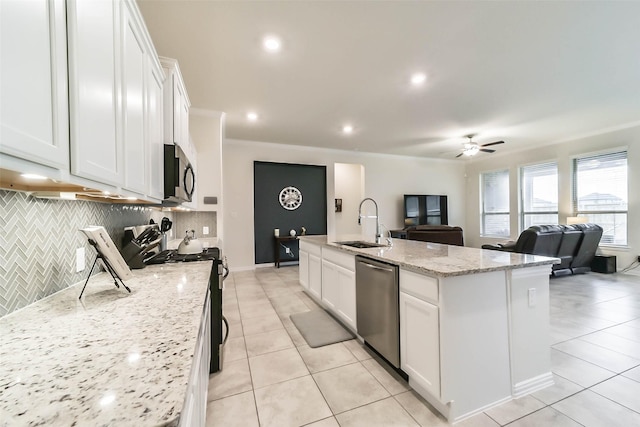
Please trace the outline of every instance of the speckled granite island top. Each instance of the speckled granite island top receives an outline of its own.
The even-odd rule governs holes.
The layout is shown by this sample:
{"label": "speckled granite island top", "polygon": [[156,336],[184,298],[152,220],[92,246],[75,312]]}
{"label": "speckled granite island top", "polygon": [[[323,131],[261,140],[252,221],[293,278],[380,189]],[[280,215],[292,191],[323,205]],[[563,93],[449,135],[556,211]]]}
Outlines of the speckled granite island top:
{"label": "speckled granite island top", "polygon": [[116,288],[109,274],[104,273],[89,279],[82,301],[77,300],[83,284],[73,286],[0,319],[0,426],[142,426],[177,425],[184,401],[207,291],[212,262],[197,262],[159,265],[133,271],[135,278],[126,282],[132,292]]}
{"label": "speckled granite island top", "polygon": [[322,236],[300,236],[300,240],[319,245],[323,245],[397,265],[419,272],[442,277],[466,275],[485,272],[505,270],[553,264],[559,262],[559,259],[540,256],[456,246],[400,239],[392,239],[392,247],[385,247],[361,249],[338,244],[334,242],[356,241],[358,240],[373,241],[358,235],[330,236]]}

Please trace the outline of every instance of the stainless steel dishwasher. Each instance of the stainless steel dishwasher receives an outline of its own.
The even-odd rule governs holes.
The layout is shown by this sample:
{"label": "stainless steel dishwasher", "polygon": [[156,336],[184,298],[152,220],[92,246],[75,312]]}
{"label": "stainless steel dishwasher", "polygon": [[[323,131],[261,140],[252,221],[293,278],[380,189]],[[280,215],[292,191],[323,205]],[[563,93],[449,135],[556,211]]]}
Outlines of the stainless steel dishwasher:
{"label": "stainless steel dishwasher", "polygon": [[400,369],[399,318],[399,279],[398,266],[381,262],[358,255],[356,259],[356,302],[357,332],[364,339],[366,343],[380,354],[392,365],[396,368]]}

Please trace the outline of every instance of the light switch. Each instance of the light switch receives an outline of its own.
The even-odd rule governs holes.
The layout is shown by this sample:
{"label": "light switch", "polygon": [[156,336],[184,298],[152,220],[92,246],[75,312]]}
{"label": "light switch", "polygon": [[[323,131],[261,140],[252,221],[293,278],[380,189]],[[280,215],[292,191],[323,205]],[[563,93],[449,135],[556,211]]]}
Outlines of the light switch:
{"label": "light switch", "polygon": [[76,249],[76,272],[80,272],[84,270],[85,268],[85,249],[84,247],[80,247]]}
{"label": "light switch", "polygon": [[209,233],[209,227],[207,226],[203,226],[203,235],[208,235]]}
{"label": "light switch", "polygon": [[536,304],[536,288],[529,288],[528,291],[528,306],[530,307],[534,307]]}

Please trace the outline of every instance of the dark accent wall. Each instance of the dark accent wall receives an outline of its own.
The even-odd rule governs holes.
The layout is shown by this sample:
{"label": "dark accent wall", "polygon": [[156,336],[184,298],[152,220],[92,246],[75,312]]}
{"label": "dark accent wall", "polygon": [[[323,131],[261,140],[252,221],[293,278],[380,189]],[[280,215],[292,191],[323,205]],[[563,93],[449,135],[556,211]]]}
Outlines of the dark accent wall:
{"label": "dark accent wall", "polygon": [[[300,235],[301,227],[305,227],[308,235],[324,235],[327,231],[327,219],[326,166],[319,166],[254,161],[254,216],[255,260],[256,264],[274,262],[275,258],[274,249],[274,229],[279,227],[281,236],[287,235],[292,228]],[[279,204],[279,195],[282,189],[289,186],[295,186],[302,194],[302,203],[300,207],[294,210],[286,210]],[[285,250],[281,248],[281,261],[298,260],[298,246],[295,242],[287,245],[292,248],[294,259],[285,254]]]}

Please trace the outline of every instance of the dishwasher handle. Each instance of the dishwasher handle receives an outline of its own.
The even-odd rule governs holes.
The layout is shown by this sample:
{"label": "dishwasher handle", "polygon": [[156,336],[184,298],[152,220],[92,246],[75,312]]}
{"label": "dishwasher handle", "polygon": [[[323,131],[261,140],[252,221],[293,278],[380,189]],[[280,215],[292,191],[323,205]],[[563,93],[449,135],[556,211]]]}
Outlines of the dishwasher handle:
{"label": "dishwasher handle", "polygon": [[394,268],[393,267],[387,268],[371,264],[368,263],[364,261],[358,261],[360,264],[372,269],[379,270],[387,272],[394,272]]}

